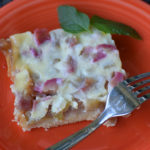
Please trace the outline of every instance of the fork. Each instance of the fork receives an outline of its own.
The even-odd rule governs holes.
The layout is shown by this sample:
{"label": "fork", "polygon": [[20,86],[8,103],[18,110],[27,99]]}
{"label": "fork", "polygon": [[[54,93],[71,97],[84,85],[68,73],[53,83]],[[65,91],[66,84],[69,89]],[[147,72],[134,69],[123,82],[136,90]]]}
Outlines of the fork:
{"label": "fork", "polygon": [[144,73],[127,79],[121,82],[116,86],[115,86],[109,94],[107,98],[106,105],[104,111],[97,117],[98,118],[86,127],[80,130],[74,134],[55,144],[47,149],[48,150],[67,150],[79,142],[90,134],[94,131],[107,120],[113,117],[115,117],[127,115],[131,113],[134,109],[138,107],[145,101],[149,99],[150,99],[150,93],[140,96],[142,93],[150,89],[150,86],[143,86],[147,84],[145,83],[150,83],[150,79],[143,79],[149,77],[150,77],[150,72],[146,73]]}

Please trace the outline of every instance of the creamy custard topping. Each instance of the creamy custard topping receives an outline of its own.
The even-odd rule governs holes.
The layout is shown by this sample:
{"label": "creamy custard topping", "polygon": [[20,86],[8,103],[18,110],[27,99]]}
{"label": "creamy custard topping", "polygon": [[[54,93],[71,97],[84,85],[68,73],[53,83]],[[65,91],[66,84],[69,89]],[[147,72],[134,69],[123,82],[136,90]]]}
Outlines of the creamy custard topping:
{"label": "creamy custard topping", "polygon": [[[15,50],[13,55],[14,56],[13,66],[15,66],[13,74],[15,75],[14,86],[13,84],[12,89],[16,96],[16,105],[20,104],[19,102],[21,101],[21,105],[27,105],[25,111],[29,112],[28,117],[29,121],[38,120],[46,116],[49,108],[51,108],[51,113],[55,115],[67,110],[67,108],[72,107],[74,109],[78,109],[78,101],[82,102],[84,106],[85,111],[91,109],[100,103],[105,102],[108,92],[108,87],[113,86],[113,83],[119,82],[123,77],[125,73],[121,66],[121,62],[119,57],[119,53],[112,38],[110,34],[106,34],[96,29],[92,29],[92,30],[88,32],[84,32],[80,34],[73,34],[65,32],[63,29],[58,29],[48,32],[44,29],[41,30],[37,29],[34,33],[28,32],[11,36],[10,39],[12,43],[12,49]],[[35,96],[31,95],[31,90],[34,95]],[[28,107],[29,103],[31,103],[29,109]],[[28,101],[27,104],[24,101]]]}

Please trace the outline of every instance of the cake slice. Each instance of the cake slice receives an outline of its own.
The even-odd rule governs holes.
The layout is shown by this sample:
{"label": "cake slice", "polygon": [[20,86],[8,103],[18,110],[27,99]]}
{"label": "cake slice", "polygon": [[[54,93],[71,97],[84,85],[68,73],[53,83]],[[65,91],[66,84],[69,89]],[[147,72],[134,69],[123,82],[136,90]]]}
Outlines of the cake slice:
{"label": "cake slice", "polygon": [[[65,32],[63,29],[58,29],[48,32],[48,29],[36,29],[34,33],[28,32],[13,35],[4,41],[4,39],[0,40],[0,49],[6,56],[8,67],[8,73],[13,82],[11,89],[15,96],[14,109],[14,113],[15,121],[22,127],[23,131],[28,131],[34,128],[40,127],[47,128],[70,123],[86,120],[93,120],[103,111],[107,96],[111,89],[119,82],[123,80],[125,72],[122,68],[119,53],[110,34],[106,34],[94,28],[91,32],[85,32],[78,34],[73,34]],[[114,125],[115,122],[111,121],[106,123],[109,126]]]}

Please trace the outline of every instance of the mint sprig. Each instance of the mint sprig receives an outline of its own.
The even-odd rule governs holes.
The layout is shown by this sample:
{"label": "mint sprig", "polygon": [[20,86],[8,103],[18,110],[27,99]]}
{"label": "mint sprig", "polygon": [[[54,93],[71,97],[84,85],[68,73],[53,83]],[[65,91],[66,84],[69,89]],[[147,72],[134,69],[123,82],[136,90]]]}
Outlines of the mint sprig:
{"label": "mint sprig", "polygon": [[90,21],[89,17],[86,14],[79,11],[75,8],[71,6],[65,5],[63,5],[58,7],[58,13],[59,21],[61,26],[66,32],[75,33],[79,33],[84,31],[88,31],[90,27],[91,26],[92,26],[106,33],[117,34],[121,35],[125,35],[130,36],[136,39],[142,39],[141,37],[136,30],[129,26],[122,23],[117,22],[109,20],[104,19],[98,16],[93,16]]}
{"label": "mint sprig", "polygon": [[58,15],[60,24],[63,29],[68,32],[74,33],[78,33],[89,30],[90,21],[89,17],[85,14],[80,12],[75,8],[67,5],[63,5],[58,7]]}
{"label": "mint sprig", "polygon": [[136,30],[135,30],[131,27],[121,23],[112,21],[111,20],[107,20],[102,18],[98,16],[93,16],[91,19],[91,25],[102,31],[106,33],[117,34],[130,36],[137,39],[142,39],[140,35],[138,34]]}

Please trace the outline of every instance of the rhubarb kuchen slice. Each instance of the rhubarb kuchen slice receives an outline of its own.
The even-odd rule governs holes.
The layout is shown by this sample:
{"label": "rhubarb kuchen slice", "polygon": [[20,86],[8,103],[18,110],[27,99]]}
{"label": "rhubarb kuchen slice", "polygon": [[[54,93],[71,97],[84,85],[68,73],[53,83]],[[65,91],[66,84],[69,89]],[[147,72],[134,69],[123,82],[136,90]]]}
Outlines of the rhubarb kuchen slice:
{"label": "rhubarb kuchen slice", "polygon": [[[105,34],[105,33],[93,28],[91,32],[85,32],[78,34],[73,34],[65,32],[63,29],[57,29],[49,32],[47,29],[36,29],[34,33],[28,32],[16,34],[11,36],[7,39],[0,39],[0,50],[5,54],[8,67],[8,73],[13,83],[11,89],[15,96],[14,107],[14,113],[15,121],[22,127],[23,131],[28,131],[33,128],[42,127],[46,129],[51,127],[86,120],[94,120],[103,111],[108,93],[109,93],[114,86],[124,79],[125,72],[122,68],[121,61],[119,57],[119,53],[111,36],[111,34]],[[111,126],[115,124],[115,120],[111,120],[106,123],[107,126]]]}

